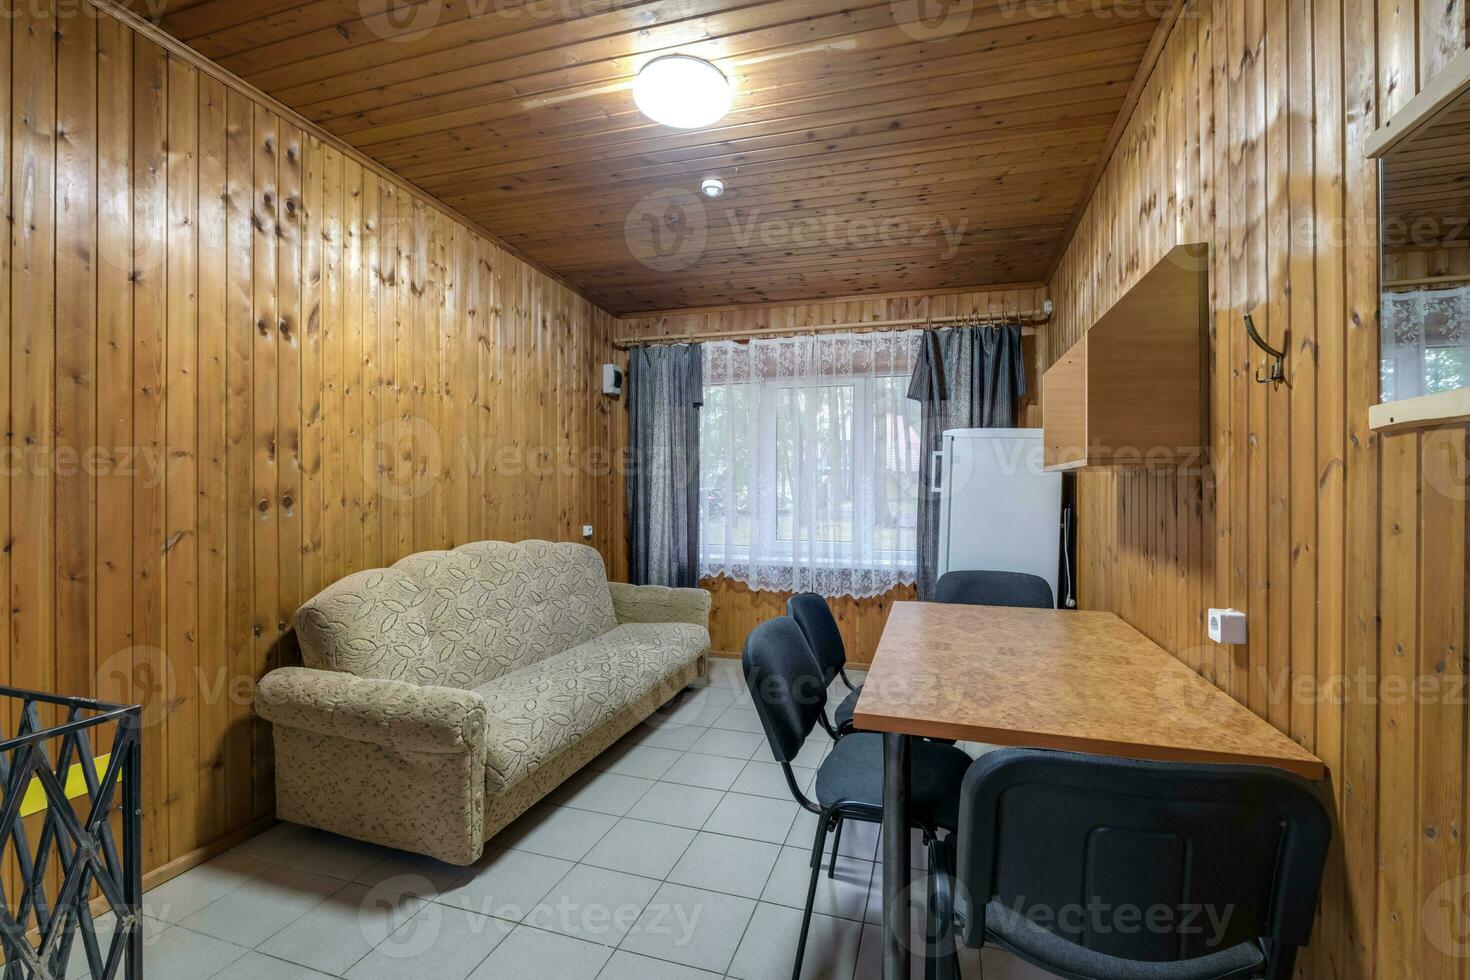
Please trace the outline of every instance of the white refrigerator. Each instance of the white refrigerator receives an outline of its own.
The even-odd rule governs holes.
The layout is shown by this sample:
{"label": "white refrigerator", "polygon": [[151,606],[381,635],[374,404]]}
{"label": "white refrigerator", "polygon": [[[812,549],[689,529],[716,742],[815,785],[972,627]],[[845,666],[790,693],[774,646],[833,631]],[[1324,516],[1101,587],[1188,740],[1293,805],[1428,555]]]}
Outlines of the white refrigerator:
{"label": "white refrigerator", "polygon": [[999,570],[1032,573],[1047,580],[1058,602],[1065,606],[1072,592],[1070,569],[1060,571],[1063,554],[1064,528],[1062,474],[1044,471],[1042,429],[949,429],[942,434],[942,449],[933,454],[930,485],[940,498],[939,575],[951,570]]}

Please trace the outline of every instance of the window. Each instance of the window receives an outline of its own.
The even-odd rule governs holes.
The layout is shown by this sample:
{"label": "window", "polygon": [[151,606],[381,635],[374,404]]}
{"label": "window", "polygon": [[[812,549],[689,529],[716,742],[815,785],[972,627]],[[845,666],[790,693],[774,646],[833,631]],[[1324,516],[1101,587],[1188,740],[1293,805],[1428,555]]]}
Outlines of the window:
{"label": "window", "polygon": [[1381,351],[1381,399],[1391,401],[1449,391],[1470,385],[1470,305],[1470,286],[1452,288],[1385,291],[1382,296]]}
{"label": "window", "polygon": [[920,455],[919,405],[906,397],[919,343],[917,331],[754,340],[747,344],[724,342],[704,345],[704,401],[701,413],[701,575],[726,575],[758,589],[819,592],[828,595],[874,596],[915,578]]}

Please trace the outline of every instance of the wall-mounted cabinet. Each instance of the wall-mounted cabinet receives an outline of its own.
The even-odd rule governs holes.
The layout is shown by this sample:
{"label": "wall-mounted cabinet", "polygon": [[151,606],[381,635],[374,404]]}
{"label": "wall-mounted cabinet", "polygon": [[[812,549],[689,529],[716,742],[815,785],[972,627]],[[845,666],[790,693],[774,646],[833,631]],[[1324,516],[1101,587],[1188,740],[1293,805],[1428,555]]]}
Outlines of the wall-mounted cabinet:
{"label": "wall-mounted cabinet", "polygon": [[1208,246],[1190,243],[1173,248],[1124,295],[1044,374],[1042,388],[1045,463],[1049,469],[1073,469],[1087,466],[1178,465],[1200,461],[1205,451],[1206,400],[1203,385],[1204,331],[1208,314]]}

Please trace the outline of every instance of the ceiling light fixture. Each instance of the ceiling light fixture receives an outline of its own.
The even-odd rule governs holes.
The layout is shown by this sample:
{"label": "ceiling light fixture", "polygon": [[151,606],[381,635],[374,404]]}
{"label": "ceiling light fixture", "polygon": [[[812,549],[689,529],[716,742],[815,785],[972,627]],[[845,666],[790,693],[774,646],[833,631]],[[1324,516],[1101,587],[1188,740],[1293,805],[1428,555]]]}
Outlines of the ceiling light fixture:
{"label": "ceiling light fixture", "polygon": [[673,54],[655,58],[642,67],[633,84],[634,101],[641,112],[653,121],[676,128],[693,129],[710,125],[724,116],[730,107],[733,87],[726,75],[710,62],[689,55]]}
{"label": "ceiling light fixture", "polygon": [[701,185],[701,191],[705,197],[713,199],[721,197],[725,190],[725,185],[723,181],[717,178],[706,178]]}

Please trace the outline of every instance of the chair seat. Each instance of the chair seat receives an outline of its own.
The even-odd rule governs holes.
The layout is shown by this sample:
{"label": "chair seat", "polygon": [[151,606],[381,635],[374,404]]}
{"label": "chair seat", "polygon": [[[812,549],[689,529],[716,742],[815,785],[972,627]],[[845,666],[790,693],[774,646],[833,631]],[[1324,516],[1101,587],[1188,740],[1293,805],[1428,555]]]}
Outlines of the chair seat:
{"label": "chair seat", "polygon": [[1044,929],[998,900],[986,905],[985,922],[988,938],[1009,951],[1064,977],[1087,978],[1091,980],[1224,980],[1254,976],[1267,962],[1257,942],[1248,941],[1208,955],[1177,961],[1153,962],[1124,959],[1093,951]]}
{"label": "chair seat", "polygon": [[863,686],[859,685],[847,695],[834,711],[834,724],[838,730],[852,727],[855,709]]}
{"label": "chair seat", "polygon": [[[941,829],[953,830],[957,826],[960,786],[972,760],[965,752],[951,745],[912,739],[910,751],[910,805],[913,818]],[[816,777],[815,792],[819,803],[825,808],[839,801],[851,801],[882,807],[883,737],[875,733],[854,732],[838,740],[820,766]]]}

